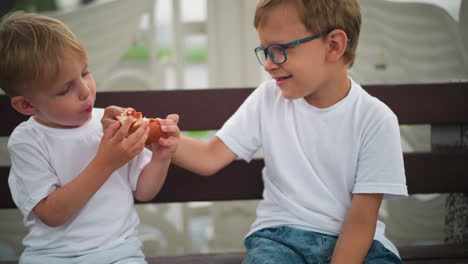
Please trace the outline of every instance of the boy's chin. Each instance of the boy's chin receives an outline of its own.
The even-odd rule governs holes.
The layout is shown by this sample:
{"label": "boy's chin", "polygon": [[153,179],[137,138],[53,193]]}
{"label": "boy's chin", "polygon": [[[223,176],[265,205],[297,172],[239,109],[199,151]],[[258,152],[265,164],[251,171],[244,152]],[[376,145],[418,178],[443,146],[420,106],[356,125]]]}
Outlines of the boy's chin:
{"label": "boy's chin", "polygon": [[81,127],[89,123],[92,119],[92,112],[90,113],[88,113],[88,115],[80,120],[76,120],[76,122],[69,123],[68,126],[70,128],[76,128]]}
{"label": "boy's chin", "polygon": [[283,90],[282,91],[282,96],[287,99],[292,100],[302,98],[303,96],[296,94],[288,93]]}
{"label": "boy's chin", "polygon": [[79,126],[82,126],[88,123],[92,120],[92,112],[90,112],[88,118],[86,119],[82,122],[81,123]]}

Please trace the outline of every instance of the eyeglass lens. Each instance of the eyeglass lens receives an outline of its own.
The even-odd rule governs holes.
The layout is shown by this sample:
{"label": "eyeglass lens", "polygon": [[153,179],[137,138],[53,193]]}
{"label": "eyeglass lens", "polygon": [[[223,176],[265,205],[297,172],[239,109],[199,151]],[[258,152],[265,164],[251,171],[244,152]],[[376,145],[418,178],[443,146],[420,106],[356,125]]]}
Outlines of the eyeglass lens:
{"label": "eyeglass lens", "polygon": [[270,45],[267,49],[259,48],[255,49],[256,55],[261,65],[265,65],[267,58],[267,53],[270,58],[275,64],[280,64],[284,62],[285,62],[286,58],[285,50],[282,46],[273,44],[274,45]]}

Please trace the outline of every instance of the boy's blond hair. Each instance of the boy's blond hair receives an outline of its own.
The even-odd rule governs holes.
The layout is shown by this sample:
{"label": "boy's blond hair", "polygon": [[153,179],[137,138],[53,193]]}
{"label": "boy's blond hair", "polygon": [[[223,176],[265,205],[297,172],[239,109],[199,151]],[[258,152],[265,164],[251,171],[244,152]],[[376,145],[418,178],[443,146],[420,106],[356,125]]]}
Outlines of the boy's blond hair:
{"label": "boy's blond hair", "polygon": [[341,29],[346,33],[349,40],[346,50],[343,56],[345,62],[350,68],[354,62],[356,50],[361,26],[361,13],[359,4],[359,0],[260,0],[257,5],[254,20],[254,27],[258,27],[263,18],[268,15],[270,10],[282,3],[286,1],[292,1],[296,4],[300,18],[307,29],[313,34],[317,34],[335,29]]}
{"label": "boy's blond hair", "polygon": [[87,63],[87,54],[82,44],[68,28],[65,24],[58,20],[43,15],[28,13],[21,11],[17,11],[3,17],[0,24],[0,87],[8,96],[12,97],[32,92],[34,88],[40,87],[39,83],[46,84],[50,84],[54,82],[58,76],[60,65],[65,58],[75,58]]}

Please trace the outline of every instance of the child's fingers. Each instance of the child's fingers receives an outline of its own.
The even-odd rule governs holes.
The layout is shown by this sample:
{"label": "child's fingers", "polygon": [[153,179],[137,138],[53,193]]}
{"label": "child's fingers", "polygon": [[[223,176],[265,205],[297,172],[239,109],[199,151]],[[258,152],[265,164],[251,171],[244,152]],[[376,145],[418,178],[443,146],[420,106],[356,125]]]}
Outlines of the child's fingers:
{"label": "child's fingers", "polygon": [[137,148],[144,147],[147,138],[149,134],[149,130],[148,121],[145,120],[140,126],[137,130],[127,137],[127,143],[131,146],[136,146]]}
{"label": "child's fingers", "polygon": [[115,122],[115,117],[121,114],[126,109],[117,106],[113,106],[113,105],[105,108],[103,117],[102,117],[101,121],[102,127],[103,125],[104,131],[108,127]]}
{"label": "child's fingers", "polygon": [[163,125],[177,125],[177,121],[179,120],[167,119],[163,119],[157,118],[158,124]]}
{"label": "child's fingers", "polygon": [[104,130],[104,133],[101,140],[102,142],[106,142],[107,141],[114,136],[121,126],[121,123],[117,121],[113,123]]}
{"label": "child's fingers", "polygon": [[104,115],[107,116],[114,117],[119,115],[123,113],[126,109],[126,108],[121,107],[113,105],[106,107],[105,110]]}
{"label": "child's fingers", "polygon": [[114,138],[119,141],[121,141],[125,139],[125,138],[128,134],[130,127],[131,126],[133,121],[133,116],[132,118],[131,116],[127,118],[122,125],[115,135]]}
{"label": "child's fingers", "polygon": [[178,124],[179,120],[179,115],[175,114],[170,114],[165,118],[171,120],[176,124]]}
{"label": "child's fingers", "polygon": [[174,125],[163,125],[165,126],[161,126],[161,130],[167,135],[166,138],[171,137],[177,137],[180,133],[180,131],[178,127]]}
{"label": "child's fingers", "polygon": [[167,146],[167,139],[162,137],[158,139],[157,144],[161,146]]}
{"label": "child's fingers", "polygon": [[177,124],[174,120],[170,119],[159,119],[158,122],[160,126],[162,131],[166,133],[179,133],[180,131],[180,130],[177,125]]}
{"label": "child's fingers", "polygon": [[161,129],[165,134],[166,135],[160,138],[164,140],[162,141],[165,142],[168,140],[170,140],[170,142],[178,140],[180,136],[180,132],[179,128],[175,125],[164,125],[166,126],[162,126]]}
{"label": "child's fingers", "polygon": [[165,138],[161,137],[158,141],[159,145],[166,147],[167,147],[171,146],[175,144],[176,140],[174,137]]}
{"label": "child's fingers", "polygon": [[149,127],[143,128],[140,127],[144,134],[141,136],[135,135],[136,132],[131,134],[127,139],[126,138],[125,144],[127,147],[127,152],[133,157],[135,156],[143,150],[145,146],[145,143],[149,133]]}

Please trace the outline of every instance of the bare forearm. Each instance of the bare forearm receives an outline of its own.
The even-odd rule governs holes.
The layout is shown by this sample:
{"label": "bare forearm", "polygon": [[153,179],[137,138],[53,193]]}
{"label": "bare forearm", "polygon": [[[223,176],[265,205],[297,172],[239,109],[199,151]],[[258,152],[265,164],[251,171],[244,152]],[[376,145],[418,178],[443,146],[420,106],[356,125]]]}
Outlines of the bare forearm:
{"label": "bare forearm", "polygon": [[173,157],[174,164],[204,176],[212,175],[236,158],[235,154],[228,150],[226,146],[216,137],[209,142],[205,142],[200,140],[184,136],[181,136],[179,143],[178,148]]}
{"label": "bare forearm", "polygon": [[34,211],[39,218],[47,225],[55,227],[63,224],[78,212],[92,197],[106,181],[115,169],[99,164],[98,160],[94,159],[76,178],[59,188],[37,204]]}
{"label": "bare forearm", "polygon": [[382,194],[355,194],[352,199],[350,207],[347,214],[333,253],[332,263],[336,264],[347,263],[345,264],[362,263],[367,255],[375,233],[378,213],[383,196]]}
{"label": "bare forearm", "polygon": [[164,183],[167,176],[168,168],[170,164],[171,160],[167,159],[168,160],[160,160],[152,161],[145,166],[140,175],[138,181],[136,190],[134,194],[135,199],[141,201],[147,201],[151,200],[158,194],[162,187]]}
{"label": "bare forearm", "polygon": [[358,263],[361,264],[367,255],[374,236],[375,230],[375,222],[373,226],[371,223],[367,224],[363,223],[346,223],[339,237],[335,247],[333,255],[332,264],[339,264],[343,263],[348,264]]}

